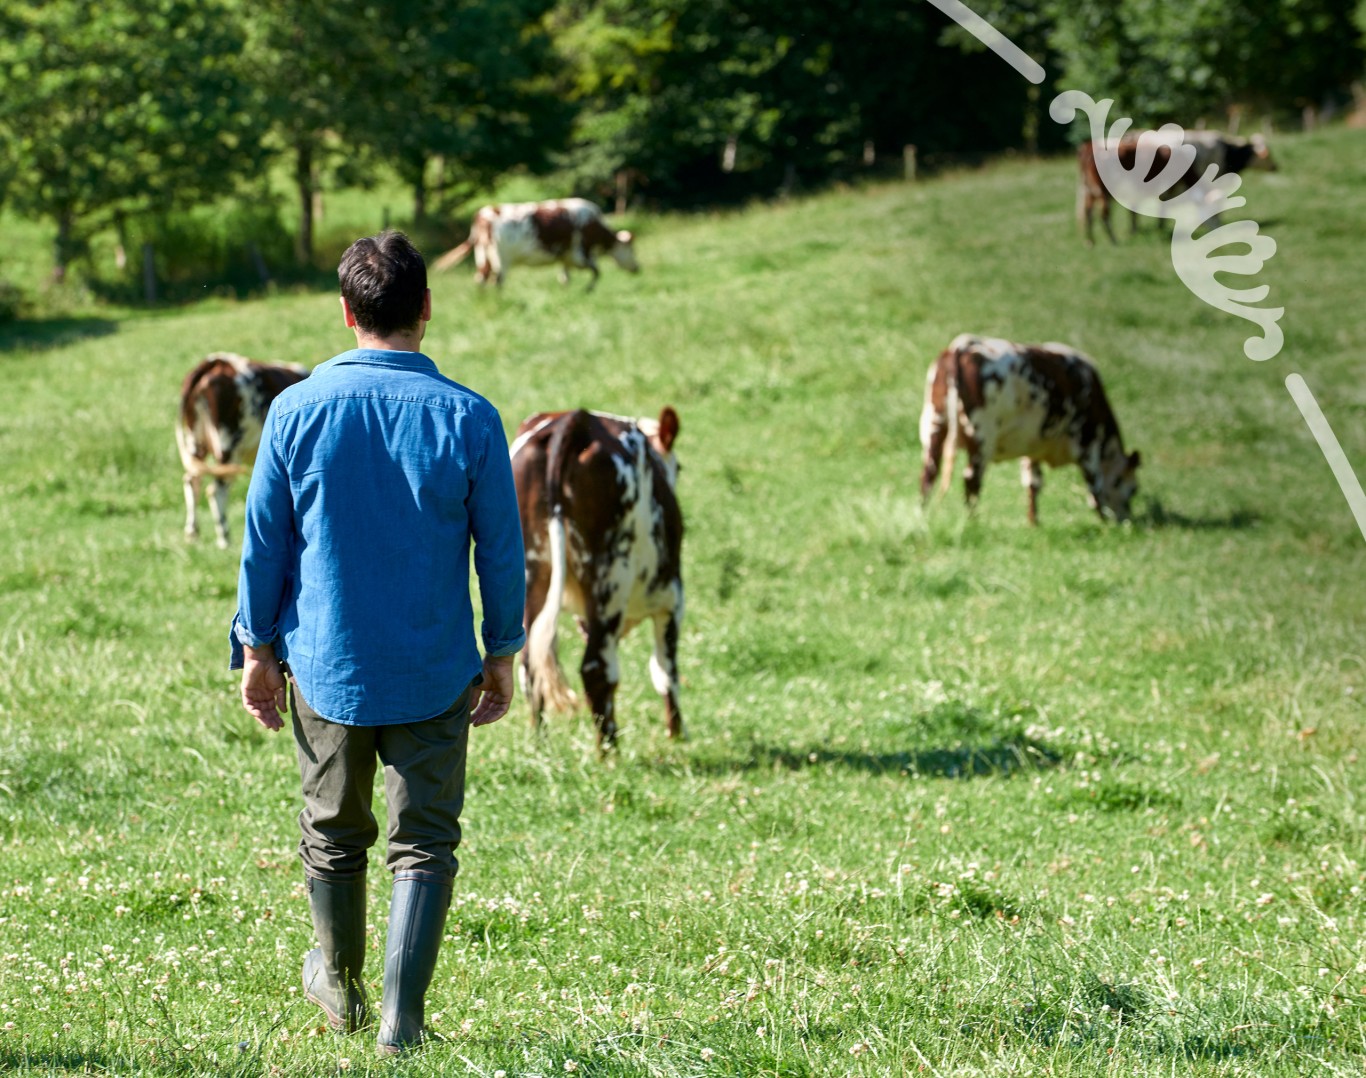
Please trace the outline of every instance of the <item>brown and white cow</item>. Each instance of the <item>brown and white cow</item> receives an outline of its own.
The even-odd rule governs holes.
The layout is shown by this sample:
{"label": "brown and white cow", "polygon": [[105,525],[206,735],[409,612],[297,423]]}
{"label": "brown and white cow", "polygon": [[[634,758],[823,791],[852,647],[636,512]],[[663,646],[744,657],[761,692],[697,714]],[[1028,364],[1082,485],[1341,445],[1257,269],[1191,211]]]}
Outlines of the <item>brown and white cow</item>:
{"label": "brown and white cow", "polygon": [[[1251,169],[1275,171],[1277,167],[1264,137],[1258,134],[1242,139],[1207,130],[1186,130],[1177,141],[1160,130],[1127,135],[1116,145],[1116,155],[1121,166],[1128,171],[1134,170],[1138,148],[1144,144],[1152,149],[1152,162],[1144,179],[1151,181],[1169,162],[1172,149],[1182,141],[1195,149],[1195,155],[1191,165],[1172,189],[1173,194],[1201,183],[1209,166],[1214,165],[1218,174],[1239,173]],[[1087,140],[1078,146],[1078,218],[1083,220],[1087,244],[1093,244],[1093,215],[1098,208],[1102,224],[1112,243],[1116,241],[1109,219],[1111,195],[1101,177],[1095,159],[1095,143]],[[1137,229],[1137,215],[1131,219],[1131,232]],[[1154,215],[1161,216],[1161,204],[1153,206]]]}
{"label": "brown and white cow", "polygon": [[1075,463],[1083,472],[1091,504],[1103,518],[1127,519],[1136,490],[1140,453],[1124,451],[1119,428],[1093,361],[1065,344],[1022,345],[1004,340],[963,334],[953,340],[928,370],[919,432],[923,450],[922,495],[927,498],[941,469],[941,457],[947,444],[949,454],[942,467],[945,489],[951,476],[954,445],[962,446],[969,456],[964,485],[969,506],[976,504],[986,466],[993,461],[1022,458],[1021,482],[1028,490],[1028,519],[1037,524],[1037,498],[1042,485],[1042,465],[1058,466]]}
{"label": "brown and white cow", "polygon": [[681,569],[682,516],[675,493],[678,466],[673,447],[679,431],[678,413],[666,406],[657,420],[628,418],[582,410],[532,415],[522,423],[510,448],[526,553],[527,602],[524,622],[529,636],[520,671],[534,726],[540,726],[545,708],[567,710],[575,704],[556,655],[557,616],[564,607],[576,615],[586,642],[581,668],[583,685],[596,724],[599,747],[610,748],[618,732],[613,698],[620,679],[618,641],[638,623],[649,618],[654,625],[654,649],[650,664],[653,686],[664,699],[668,736],[682,736],[676,649],[685,605]]}
{"label": "brown and white cow", "polygon": [[468,240],[437,259],[432,267],[440,272],[457,264],[473,249],[479,283],[486,284],[491,277],[501,286],[509,268],[516,264],[535,265],[560,264],[560,280],[567,285],[571,267],[586,268],[592,276],[587,290],[593,289],[600,277],[595,255],[606,254],[631,273],[639,272],[631,232],[609,229],[598,206],[584,199],[570,199],[484,206],[475,214]]}
{"label": "brown and white cow", "polygon": [[307,367],[257,363],[235,353],[217,352],[211,353],[187,374],[182,386],[180,410],[176,426],[176,440],[184,470],[183,481],[187,514],[184,532],[188,539],[198,538],[197,506],[204,477],[209,478],[218,547],[228,547],[227,508],[229,485],[233,477],[249,472],[254,461],[263,423],[270,404],[282,390],[308,376]]}

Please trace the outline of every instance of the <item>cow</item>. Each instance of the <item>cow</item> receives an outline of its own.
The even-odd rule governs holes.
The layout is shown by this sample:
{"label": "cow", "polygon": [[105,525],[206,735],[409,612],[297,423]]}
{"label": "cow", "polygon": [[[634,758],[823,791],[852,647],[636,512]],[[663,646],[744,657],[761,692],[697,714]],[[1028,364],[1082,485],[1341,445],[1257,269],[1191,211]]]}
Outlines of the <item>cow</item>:
{"label": "cow", "polygon": [[212,503],[218,548],[228,547],[227,506],[229,485],[233,477],[249,472],[255,458],[263,422],[271,403],[282,390],[308,376],[308,369],[298,365],[264,364],[227,351],[210,353],[186,375],[182,386],[180,408],[175,430],[176,440],[184,471],[183,483],[187,514],[184,532],[189,541],[198,538],[197,508],[203,479],[208,476],[212,492]]}
{"label": "cow", "polygon": [[510,267],[517,264],[536,265],[559,264],[561,283],[569,283],[569,269],[576,267],[588,269],[592,277],[586,290],[591,291],[600,277],[595,255],[607,254],[631,274],[639,272],[631,231],[609,229],[598,206],[582,198],[484,206],[476,213],[467,240],[432,263],[437,272],[457,265],[473,249],[478,282],[485,285],[491,278],[501,286]]}
{"label": "cow", "polygon": [[1087,484],[1089,501],[1102,519],[1127,520],[1136,488],[1140,453],[1125,453],[1118,424],[1092,360],[1066,344],[1023,345],[1000,339],[963,334],[953,340],[927,372],[920,431],[923,454],[921,497],[927,499],[941,470],[941,457],[947,444],[949,454],[943,465],[943,484],[946,489],[951,475],[954,446],[962,446],[968,454],[964,491],[970,508],[977,502],[987,463],[1022,457],[1021,481],[1028,491],[1028,521],[1036,526],[1038,494],[1042,486],[1042,465],[1079,464]]}
{"label": "cow", "polygon": [[[1152,160],[1144,179],[1151,180],[1168,165],[1172,150],[1183,141],[1196,151],[1192,163],[1170,190],[1171,195],[1200,184],[1210,166],[1215,166],[1219,174],[1238,173],[1251,169],[1277,170],[1264,136],[1256,133],[1248,139],[1240,139],[1216,131],[1186,130],[1178,140],[1161,131],[1146,131],[1125,136],[1114,146],[1118,163],[1129,172],[1135,168],[1139,146],[1152,147]],[[1093,212],[1098,208],[1103,226],[1112,243],[1116,242],[1109,218],[1111,193],[1106,189],[1095,160],[1096,142],[1086,141],[1078,146],[1078,219],[1084,222],[1084,232],[1087,245],[1093,245]],[[1131,220],[1131,231],[1137,230],[1137,214]],[[1161,216],[1161,205],[1154,207],[1154,213]]]}
{"label": "cow", "polygon": [[681,425],[674,409],[666,406],[657,419],[635,419],[584,410],[534,414],[522,422],[510,448],[526,555],[527,598],[524,621],[528,637],[520,673],[534,728],[540,729],[545,709],[570,710],[576,702],[557,659],[556,624],[562,607],[576,614],[586,645],[580,669],[584,690],[596,724],[598,749],[611,749],[617,735],[614,695],[620,678],[617,644],[643,619],[654,622],[654,651],[649,665],[654,687],[664,700],[667,733],[672,739],[683,736],[676,653],[685,604],[681,568],[682,517],[675,490],[679,466],[673,448]]}

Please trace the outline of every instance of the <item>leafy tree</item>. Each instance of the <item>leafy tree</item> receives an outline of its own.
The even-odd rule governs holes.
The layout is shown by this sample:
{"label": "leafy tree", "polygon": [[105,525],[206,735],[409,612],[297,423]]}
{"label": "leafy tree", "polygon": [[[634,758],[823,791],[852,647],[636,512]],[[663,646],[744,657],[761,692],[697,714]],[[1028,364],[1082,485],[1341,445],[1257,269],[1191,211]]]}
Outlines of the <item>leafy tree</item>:
{"label": "leafy tree", "polygon": [[987,150],[1017,143],[1025,127],[1030,87],[992,55],[967,55],[939,41],[950,21],[931,6],[872,0],[851,7],[826,0],[796,6],[773,0],[562,0],[551,19],[558,45],[572,66],[565,93],[583,106],[567,164],[578,186],[602,186],[615,169],[629,166],[648,175],[654,196],[673,201],[701,201],[766,193],[801,179],[825,180],[858,171],[866,143],[898,157],[905,142],[933,150]]}
{"label": "leafy tree", "polygon": [[426,213],[428,164],[438,155],[459,193],[466,196],[516,166],[539,169],[567,136],[570,111],[551,80],[556,61],[548,34],[539,23],[553,0],[435,0],[419,6],[403,0],[372,3],[370,11],[384,31],[385,45],[373,71],[357,88],[357,108],[350,109],[341,126],[350,143],[366,147],[393,166],[414,192],[414,223],[421,224]]}
{"label": "leafy tree", "polygon": [[55,225],[54,278],[63,280],[70,258],[81,250],[89,234],[118,215],[191,204],[230,189],[240,176],[254,172],[262,162],[261,127],[240,69],[243,37],[227,6],[219,0],[108,0],[95,6],[79,0],[17,0],[6,5],[0,43],[0,131],[8,137],[9,195],[18,211],[52,219]]}
{"label": "leafy tree", "polygon": [[1066,83],[1093,94],[1115,97],[1123,112],[1146,124],[1174,120],[1188,124],[1212,114],[1217,121],[1230,106],[1242,104],[1269,109],[1315,104],[1350,81],[1361,71],[1362,50],[1351,24],[1357,0],[1211,0],[1181,5],[1142,0],[1058,0],[1054,7],[1054,46],[1064,58]]}
{"label": "leafy tree", "polygon": [[295,257],[303,266],[312,263],[315,197],[319,194],[321,173],[331,158],[340,152],[336,132],[360,125],[373,95],[361,92],[382,83],[384,74],[385,30],[361,6],[327,0],[275,0],[265,4],[231,0],[247,27],[246,58],[265,121],[269,124],[276,147],[292,157],[292,177],[301,216],[295,239]]}

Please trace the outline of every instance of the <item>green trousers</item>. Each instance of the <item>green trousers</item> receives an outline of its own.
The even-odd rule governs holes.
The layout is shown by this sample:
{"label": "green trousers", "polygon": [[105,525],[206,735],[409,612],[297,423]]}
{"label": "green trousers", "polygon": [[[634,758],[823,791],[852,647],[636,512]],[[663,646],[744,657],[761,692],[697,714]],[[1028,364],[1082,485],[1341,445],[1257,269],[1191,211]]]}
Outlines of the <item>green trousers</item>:
{"label": "green trousers", "polygon": [[460,842],[472,684],[444,713],[424,721],[377,726],[347,726],[326,720],[310,707],[290,678],[290,706],[301,774],[304,808],[298,817],[301,831],[300,853],[307,873],[322,878],[350,877],[366,871],[369,850],[378,839],[378,825],[371,807],[377,762],[383,764],[388,816],[386,865],[393,872],[404,870],[453,879],[459,866],[455,852]]}

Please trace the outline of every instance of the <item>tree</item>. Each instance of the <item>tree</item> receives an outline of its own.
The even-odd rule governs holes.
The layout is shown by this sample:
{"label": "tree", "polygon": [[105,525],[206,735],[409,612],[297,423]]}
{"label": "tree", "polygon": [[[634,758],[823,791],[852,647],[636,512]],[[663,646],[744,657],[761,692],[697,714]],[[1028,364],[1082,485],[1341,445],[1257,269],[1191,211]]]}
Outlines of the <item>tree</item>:
{"label": "tree", "polygon": [[446,174],[466,196],[517,165],[537,171],[566,139],[571,110],[557,92],[552,77],[557,60],[541,21],[552,0],[434,0],[420,7],[405,0],[388,0],[370,6],[385,31],[386,46],[373,74],[356,89],[361,107],[349,110],[341,126],[348,141],[393,164],[414,195],[414,223],[421,224],[426,213],[428,164],[439,155]]}
{"label": "tree", "polygon": [[1067,85],[1116,99],[1122,112],[1147,125],[1174,120],[1188,125],[1211,114],[1218,123],[1228,108],[1242,104],[1269,110],[1315,104],[1359,75],[1363,52],[1352,22],[1357,0],[1205,0],[1197,4],[1164,4],[1146,0],[1061,0],[1054,5],[1054,46],[1062,56]]}
{"label": "tree", "polygon": [[617,167],[632,166],[649,175],[653,195],[677,202],[764,194],[803,176],[817,181],[857,172],[868,141],[899,154],[905,142],[944,150],[993,149],[1019,142],[1029,87],[992,55],[963,55],[938,40],[949,20],[930,6],[878,0],[851,5],[825,0],[799,5],[775,0],[562,0],[551,19],[558,46],[571,65],[565,92],[583,107],[567,164],[579,184],[603,183]]}
{"label": "tree", "polygon": [[301,220],[295,238],[295,256],[300,265],[310,265],[313,257],[314,201],[320,189],[320,173],[336,144],[328,135],[354,125],[367,106],[368,97],[362,94],[372,80],[382,78],[385,31],[360,6],[328,0],[278,0],[265,4],[233,0],[247,28],[246,59],[265,118],[278,145],[292,157],[292,174]]}
{"label": "tree", "polygon": [[80,0],[26,0],[6,5],[4,33],[0,35],[0,129],[9,134],[10,196],[17,210],[50,219],[55,223],[54,279],[63,281],[70,258],[82,249],[90,233],[120,213],[168,209],[202,200],[230,189],[240,176],[253,174],[262,165],[261,126],[240,68],[243,38],[227,6],[219,0],[112,0],[93,6]]}

